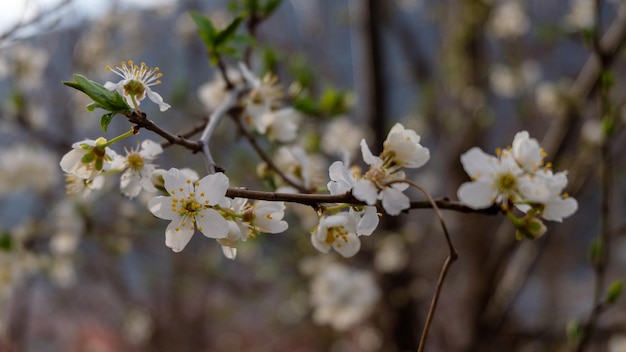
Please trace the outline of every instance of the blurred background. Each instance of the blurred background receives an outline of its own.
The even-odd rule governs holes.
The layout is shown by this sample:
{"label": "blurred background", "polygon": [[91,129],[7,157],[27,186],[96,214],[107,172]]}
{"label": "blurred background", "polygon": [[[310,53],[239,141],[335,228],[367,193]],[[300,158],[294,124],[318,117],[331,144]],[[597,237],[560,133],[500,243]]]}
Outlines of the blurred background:
{"label": "blurred background", "polygon": [[[86,111],[89,98],[61,84],[77,72],[101,83],[118,78],[104,68],[129,60],[160,67],[162,84],[153,88],[173,107],[164,114],[147,101],[141,106],[151,119],[176,134],[201,125],[210,114],[220,84],[188,12],[193,9],[211,18],[218,27],[227,24],[246,1],[165,0],[161,1],[30,1],[3,3],[0,27],[0,351],[415,351],[448,247],[433,210],[415,210],[391,219],[385,218],[375,234],[363,239],[360,254],[350,259],[320,254],[311,246],[309,231],[316,223],[315,210],[304,206],[287,207],[290,228],[284,234],[264,235],[241,244],[236,260],[225,259],[218,244],[196,235],[182,253],[174,253],[164,245],[165,221],[153,217],[145,207],[150,194],[130,200],[121,195],[116,177],[107,178],[104,188],[83,196],[67,196],[59,161],[73,143],[87,138],[113,137],[128,130],[128,122],[118,114],[104,134],[99,126],[100,113]],[[556,171],[569,170],[567,192],[578,200],[579,211],[562,223],[546,223],[549,232],[535,241],[516,241],[514,229],[504,217],[443,212],[459,257],[449,271],[428,340],[427,351],[573,351],[578,333],[594,306],[594,286],[600,273],[604,287],[626,275],[625,168],[624,54],[621,48],[626,38],[626,3],[600,0],[598,12],[594,0],[390,0],[284,0],[274,13],[256,28],[250,68],[261,78],[267,71],[276,74],[289,99],[302,112],[301,137],[289,145],[261,142],[270,154],[298,145],[310,155],[310,182],[324,186],[329,164],[346,156],[337,150],[347,148],[352,160],[359,160],[358,143],[362,137],[378,153],[390,127],[397,121],[416,131],[432,154],[429,163],[408,176],[438,197],[456,198],[457,187],[468,180],[458,157],[474,145],[488,152],[510,145],[516,132],[526,130],[542,143]],[[261,190],[273,190],[254,175],[262,161],[227,118],[212,141],[216,162],[225,169],[232,185]],[[626,351],[626,304],[622,298],[602,309],[586,349],[590,351]],[[608,147],[609,183],[607,260],[604,274],[590,263],[590,248],[599,234],[602,202],[601,150]],[[170,146],[156,162],[162,167],[204,169],[202,158],[178,146]],[[607,97],[615,122],[610,139],[602,131],[598,82],[609,77],[615,82]],[[594,37],[602,49],[611,74],[603,74],[593,52]],[[144,131],[122,142],[130,149],[146,138],[162,143],[161,138]],[[411,199],[424,198],[415,191]]]}

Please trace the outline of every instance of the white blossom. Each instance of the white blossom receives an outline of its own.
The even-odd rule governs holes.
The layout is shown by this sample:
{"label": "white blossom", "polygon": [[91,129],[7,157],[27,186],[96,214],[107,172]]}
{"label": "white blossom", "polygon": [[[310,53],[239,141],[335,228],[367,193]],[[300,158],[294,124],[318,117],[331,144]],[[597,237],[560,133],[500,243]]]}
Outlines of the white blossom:
{"label": "white blossom", "polygon": [[415,131],[409,129],[405,129],[402,124],[396,123],[389,132],[387,137],[383,144],[384,148],[381,158],[385,159],[389,158],[392,162],[405,168],[418,168],[424,165],[430,158],[429,150],[419,143],[421,138]]}
{"label": "white blossom", "polygon": [[152,174],[157,168],[152,162],[163,150],[160,144],[150,140],[146,140],[141,143],[141,148],[138,150],[135,149],[127,150],[127,154],[125,157],[119,156],[112,162],[112,168],[117,169],[124,170],[121,176],[120,187],[123,194],[131,198],[136,197],[140,192],[142,188],[149,192],[157,192],[152,180]]}
{"label": "white blossom", "polygon": [[332,248],[344,257],[350,257],[356,254],[360,248],[361,243],[358,237],[371,235],[378,225],[379,221],[376,208],[372,206],[367,206],[361,213],[351,209],[347,212],[342,212],[328,216],[322,216],[318,225],[312,232],[311,240],[314,247],[322,253],[328,253]]}
{"label": "white blossom", "polygon": [[64,155],[60,161],[60,165],[63,171],[69,174],[72,174],[80,178],[88,180],[92,180],[106,170],[110,168],[110,162],[116,157],[116,153],[108,147],[101,147],[106,144],[106,139],[102,138],[95,140],[87,139],[80,142],[77,142],[72,145],[72,150]]}
{"label": "white blossom", "polygon": [[371,313],[380,297],[380,291],[371,273],[367,271],[352,269],[337,263],[331,263],[323,266],[316,272],[311,282],[311,302],[314,308],[313,319],[317,324],[329,324],[338,331],[345,331],[366,319]]}
{"label": "white blossom", "polygon": [[489,24],[490,29],[492,34],[499,38],[515,38],[523,35],[527,33],[530,27],[530,22],[524,11],[520,2],[509,0],[495,7],[492,14]]}
{"label": "white blossom", "polygon": [[297,130],[302,116],[293,108],[288,107],[276,110],[268,111],[261,114],[258,121],[257,126],[258,131],[262,134],[267,134],[269,141],[289,142],[293,141],[297,136]]}
{"label": "white blossom", "polygon": [[35,148],[25,145],[15,145],[4,149],[0,153],[0,180],[0,196],[22,191],[26,191],[45,192],[54,186],[58,179],[56,156],[46,150]]}
{"label": "white blossom", "polygon": [[214,207],[225,202],[225,194],[229,184],[228,178],[222,173],[208,175],[198,181],[194,182],[177,169],[172,168],[164,176],[164,186],[169,195],[152,198],[148,204],[149,210],[157,217],[171,221],[166,230],[166,245],[176,252],[182,251],[190,240],[196,228],[207,237],[216,239],[226,237],[229,229],[228,223]]}
{"label": "white blossom", "polygon": [[150,100],[158,105],[161,112],[168,110],[171,106],[163,101],[163,98],[157,93],[153,91],[150,87],[162,83],[159,79],[163,76],[159,71],[159,67],[151,68],[144,63],[137,65],[132,61],[127,62],[122,61],[119,66],[117,65],[112,68],[108,65],[106,69],[123,78],[119,82],[115,83],[109,81],[105,83],[104,87],[112,91],[115,90],[122,94],[130,106],[138,109],[141,101],[147,96]]}

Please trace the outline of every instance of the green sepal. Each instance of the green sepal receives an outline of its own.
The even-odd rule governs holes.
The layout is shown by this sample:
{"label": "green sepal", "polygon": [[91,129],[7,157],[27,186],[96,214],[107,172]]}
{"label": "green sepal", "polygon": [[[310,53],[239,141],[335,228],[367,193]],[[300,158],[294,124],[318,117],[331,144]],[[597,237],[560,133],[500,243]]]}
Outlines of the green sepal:
{"label": "green sepal", "polygon": [[105,131],[106,133],[109,124],[111,123],[112,119],[115,115],[115,113],[110,113],[102,115],[100,122],[101,127],[104,133]]}
{"label": "green sepal", "polygon": [[605,300],[607,303],[612,304],[620,297],[623,291],[623,287],[624,283],[622,280],[617,280],[613,282],[612,282],[608,289],[606,293]]}
{"label": "green sepal", "polygon": [[93,162],[94,159],[96,158],[95,153],[91,152],[87,152],[81,159],[81,163],[87,164]]}
{"label": "green sepal", "polygon": [[88,79],[84,76],[79,74],[73,74],[74,81],[63,81],[62,83],[65,85],[78,90],[84,93],[92,99],[94,103],[88,104],[87,109],[92,112],[95,108],[100,108],[115,113],[125,114],[131,110],[131,108],[123,97],[118,92],[109,90],[103,86],[95,82]]}

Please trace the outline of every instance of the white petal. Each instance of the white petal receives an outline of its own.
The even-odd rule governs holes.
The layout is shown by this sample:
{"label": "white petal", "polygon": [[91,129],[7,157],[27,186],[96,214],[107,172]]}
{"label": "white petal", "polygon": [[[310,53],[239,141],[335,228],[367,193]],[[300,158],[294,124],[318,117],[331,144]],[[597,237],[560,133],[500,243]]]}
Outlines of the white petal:
{"label": "white petal", "polygon": [[479,147],[473,147],[461,156],[461,162],[467,174],[473,179],[494,178],[500,169],[498,159],[485,153]]}
{"label": "white petal", "polygon": [[155,103],[159,105],[160,111],[163,112],[169,109],[171,106],[163,101],[163,99],[158,93],[154,92],[149,88],[146,87],[146,92],[149,99]]}
{"label": "white petal", "polygon": [[196,196],[200,204],[207,205],[214,205],[220,203],[225,197],[226,192],[229,186],[229,181],[226,175],[220,172],[215,174],[208,175],[199,180],[196,189]]}
{"label": "white petal", "polygon": [[382,192],[382,204],[387,214],[392,215],[398,215],[401,211],[410,208],[410,203],[409,198],[402,192],[396,189],[391,187],[386,187]]}
{"label": "white petal", "polygon": [[379,223],[379,219],[376,207],[374,206],[366,206],[363,214],[358,223],[357,228],[357,234],[367,236],[371,235],[377,227]]}
{"label": "white petal", "polygon": [[148,208],[152,214],[159,218],[167,220],[172,220],[180,218],[180,215],[176,212],[172,210],[172,197],[159,196],[153,198],[149,200],[148,204]]}
{"label": "white petal", "polygon": [[142,188],[140,177],[136,173],[129,169],[122,174],[120,181],[120,188],[123,194],[131,198],[136,197],[140,192]]}
{"label": "white petal", "polygon": [[225,257],[232,260],[236,259],[237,249],[237,248],[226,246],[221,246],[222,250],[223,253]]}
{"label": "white petal", "polygon": [[466,182],[459,187],[457,194],[460,201],[466,205],[474,209],[482,209],[487,208],[493,204],[497,195],[496,191],[489,182]]}
{"label": "white petal", "polygon": [[173,196],[177,197],[185,197],[193,192],[193,182],[189,179],[176,168],[170,168],[167,173],[163,175],[164,182],[164,186],[168,193]]}
{"label": "white petal", "polygon": [[327,186],[331,194],[334,195],[343,194],[350,191],[354,186],[356,182],[354,178],[350,173],[348,169],[344,166],[343,162],[339,161],[335,161],[329,168],[329,174],[331,181],[328,182]]}
{"label": "white petal", "polygon": [[145,158],[154,159],[155,157],[163,152],[163,149],[160,144],[155,142],[151,140],[144,140],[141,145],[141,148],[140,155]]}
{"label": "white petal", "polygon": [[[321,234],[318,227],[318,230],[312,233],[311,236],[311,242],[314,248],[323,253],[328,253],[331,247],[328,243],[325,242],[325,234]],[[322,237],[324,238],[320,238],[320,234]]]}
{"label": "white petal", "polygon": [[332,244],[332,247],[340,254],[344,257],[351,257],[355,255],[359,251],[361,244],[359,239],[356,234],[352,233],[348,233],[346,237],[346,241],[340,238],[335,240]]}
{"label": "white petal", "polygon": [[196,223],[198,230],[202,232],[206,237],[215,239],[220,238],[224,238],[228,235],[229,231],[229,226],[227,221],[216,211],[212,209],[204,209],[196,218]]}
{"label": "white petal", "polygon": [[187,226],[182,226],[183,218],[179,218],[171,222],[166,229],[165,233],[166,237],[166,246],[170,248],[175,252],[179,252],[182,251],[191,239],[194,233],[194,226],[192,222],[188,220]]}
{"label": "white petal", "polygon": [[365,202],[370,205],[375,205],[378,197],[378,190],[374,184],[374,183],[368,180],[360,180],[356,182],[356,183],[352,191],[353,196],[357,199]]}
{"label": "white petal", "polygon": [[545,204],[545,207],[542,216],[544,219],[549,220],[561,222],[563,218],[569,217],[577,210],[578,206],[577,201],[573,198],[570,197],[566,198],[559,198]]}
{"label": "white petal", "polygon": [[368,146],[365,140],[366,139],[362,139],[360,144],[361,148],[362,156],[366,164],[367,164],[374,167],[381,167],[383,163],[381,158],[373,155]]}

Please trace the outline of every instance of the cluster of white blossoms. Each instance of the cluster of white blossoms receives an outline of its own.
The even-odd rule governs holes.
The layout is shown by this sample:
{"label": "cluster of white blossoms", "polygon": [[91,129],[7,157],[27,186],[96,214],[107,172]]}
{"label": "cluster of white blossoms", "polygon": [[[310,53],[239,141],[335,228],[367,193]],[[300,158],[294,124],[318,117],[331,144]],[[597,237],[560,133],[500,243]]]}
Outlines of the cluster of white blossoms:
{"label": "cluster of white blossoms", "polygon": [[287,229],[288,225],[283,219],[285,206],[283,202],[277,202],[259,201],[249,204],[246,199],[231,199],[225,196],[229,185],[229,179],[222,173],[210,174],[198,180],[180,170],[173,168],[163,174],[164,188],[168,195],[153,197],[148,204],[149,209],[156,217],[172,221],[165,230],[166,240],[166,245],[175,252],[181,252],[191,239],[196,229],[209,238],[216,239],[222,246],[224,254],[231,259],[235,259],[237,242],[245,240],[262,232],[267,233],[280,233]]}
{"label": "cluster of white blossoms", "polygon": [[[375,205],[380,200],[386,213],[390,215],[397,215],[402,211],[410,207],[409,199],[403,192],[409,185],[400,181],[405,180],[404,168],[418,168],[425,164],[430,157],[429,150],[420,144],[420,136],[411,130],[406,129],[398,122],[390,131],[383,145],[383,152],[378,156],[374,156],[364,140],[361,141],[361,149],[364,162],[371,168],[362,176],[357,168],[348,169],[342,161],[336,161],[330,166],[329,171],[330,180],[327,185],[331,195],[338,195],[350,192],[356,199],[365,202],[368,206],[354,207],[349,207],[348,211],[332,212],[335,208],[329,208],[331,215],[323,214],[318,225],[313,229],[311,239],[315,248],[325,253],[332,248],[345,257],[350,257],[357,253],[360,247],[359,236],[368,236],[377,228],[379,221],[378,214]],[[346,207],[338,206],[340,210]]]}
{"label": "cluster of white blossoms", "polygon": [[91,190],[101,189],[104,183],[104,175],[122,173],[120,183],[121,193],[131,198],[136,197],[143,189],[149,192],[158,191],[154,184],[153,174],[157,169],[153,162],[156,157],[162,152],[162,147],[156,142],[149,140],[143,141],[139,150],[133,149],[127,150],[125,156],[118,154],[109,147],[109,142],[102,137],[95,140],[88,139],[73,144],[73,149],[62,157],[60,164],[61,168],[66,174],[66,188],[69,194],[80,194],[87,195]]}
{"label": "cluster of white blossoms", "polygon": [[[545,153],[536,140],[529,137],[528,132],[523,131],[516,134],[511,148],[496,151],[497,156],[488,155],[477,147],[472,148],[460,157],[465,170],[473,181],[462,184],[458,190],[458,196],[461,202],[474,209],[482,209],[490,207],[495,204],[500,205],[517,227],[519,235],[530,238],[535,238],[545,234],[546,228],[539,218],[560,222],[565,218],[573,214],[577,209],[577,201],[562,192],[567,184],[567,175],[565,171],[554,173],[549,164],[544,165]],[[515,218],[511,212],[512,206],[525,213],[525,217],[521,219]]]}
{"label": "cluster of white blossoms", "polygon": [[379,156],[374,156],[365,141],[361,140],[361,150],[364,161],[369,166],[369,170],[361,176],[357,169],[348,169],[341,160],[334,162],[329,169],[330,181],[327,186],[331,194],[336,195],[351,192],[354,197],[370,205],[375,205],[379,199],[386,213],[390,215],[397,215],[402,211],[409,208],[410,204],[409,199],[403,192],[409,185],[402,182],[405,178],[404,168],[418,168],[424,165],[430,158],[429,150],[419,143],[421,138],[413,130],[405,129],[402,124],[396,123],[390,131],[383,145],[384,149]]}

